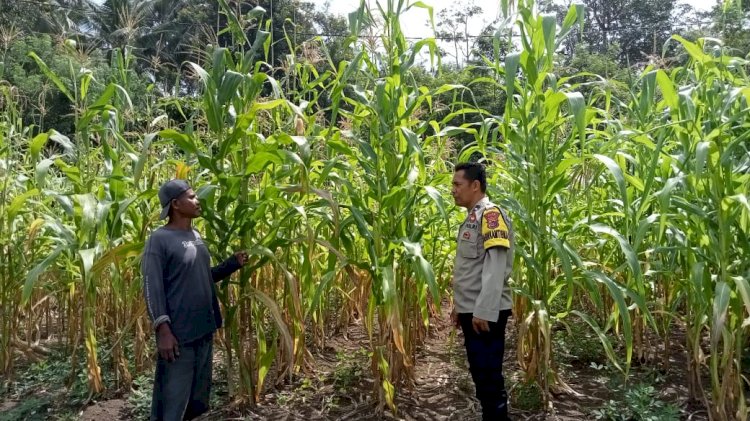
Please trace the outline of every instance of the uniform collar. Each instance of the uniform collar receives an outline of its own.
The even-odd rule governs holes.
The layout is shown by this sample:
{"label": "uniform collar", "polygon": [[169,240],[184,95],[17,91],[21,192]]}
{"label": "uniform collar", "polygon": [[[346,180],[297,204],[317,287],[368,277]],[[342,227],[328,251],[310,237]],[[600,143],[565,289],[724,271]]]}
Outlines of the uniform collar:
{"label": "uniform collar", "polygon": [[489,202],[488,196],[484,196],[473,208],[468,210],[468,212],[469,216],[472,212],[478,212],[485,208]]}

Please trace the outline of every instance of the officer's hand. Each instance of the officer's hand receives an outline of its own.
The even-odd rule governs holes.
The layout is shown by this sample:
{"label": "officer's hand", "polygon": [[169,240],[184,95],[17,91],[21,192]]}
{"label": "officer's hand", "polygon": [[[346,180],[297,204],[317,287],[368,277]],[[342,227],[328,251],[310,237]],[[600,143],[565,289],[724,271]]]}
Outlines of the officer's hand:
{"label": "officer's hand", "polygon": [[248,259],[248,253],[245,251],[239,251],[234,254],[240,266],[244,266],[247,263]]}
{"label": "officer's hand", "polygon": [[163,323],[158,327],[157,334],[157,347],[160,357],[170,363],[179,357],[179,346],[176,337],[172,334],[171,329],[167,323]]}
{"label": "officer's hand", "polygon": [[454,307],[451,312],[450,317],[452,325],[456,328],[458,328],[460,327],[460,323],[457,311],[456,311],[455,307]]}
{"label": "officer's hand", "polygon": [[488,332],[490,331],[488,321],[480,318],[474,317],[472,319],[472,325],[474,330],[478,335],[482,332]]}

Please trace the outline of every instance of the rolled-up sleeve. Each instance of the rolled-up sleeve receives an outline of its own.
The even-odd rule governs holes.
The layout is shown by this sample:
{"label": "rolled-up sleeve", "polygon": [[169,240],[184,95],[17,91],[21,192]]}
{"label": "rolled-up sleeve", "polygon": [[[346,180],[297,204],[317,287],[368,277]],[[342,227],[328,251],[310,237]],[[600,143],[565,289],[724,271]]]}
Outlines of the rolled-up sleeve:
{"label": "rolled-up sleeve", "polygon": [[156,241],[151,237],[147,243],[142,257],[141,268],[143,279],[143,289],[148,313],[153,325],[154,330],[163,323],[170,323],[171,320],[168,314],[166,302],[166,297],[163,278],[164,262],[164,257]]}

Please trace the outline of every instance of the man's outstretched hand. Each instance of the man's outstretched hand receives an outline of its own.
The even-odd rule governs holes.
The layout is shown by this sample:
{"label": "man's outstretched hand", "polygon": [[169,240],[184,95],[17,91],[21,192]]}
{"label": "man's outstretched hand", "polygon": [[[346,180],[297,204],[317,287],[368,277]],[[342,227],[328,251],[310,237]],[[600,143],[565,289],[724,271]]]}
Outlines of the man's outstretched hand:
{"label": "man's outstretched hand", "polygon": [[249,258],[247,252],[245,251],[239,251],[234,254],[240,266],[244,266],[247,262]]}

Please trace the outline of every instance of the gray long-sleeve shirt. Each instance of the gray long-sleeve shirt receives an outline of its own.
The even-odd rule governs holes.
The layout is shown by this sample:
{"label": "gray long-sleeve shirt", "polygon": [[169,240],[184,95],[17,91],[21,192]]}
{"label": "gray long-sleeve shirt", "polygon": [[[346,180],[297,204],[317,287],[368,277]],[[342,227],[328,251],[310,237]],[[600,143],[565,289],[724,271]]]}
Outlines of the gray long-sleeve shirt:
{"label": "gray long-sleeve shirt", "polygon": [[227,277],[241,267],[234,255],[213,269],[210,265],[210,255],[198,232],[192,229],[184,230],[162,227],[152,233],[146,244],[142,258],[141,266],[144,292],[148,313],[155,329],[162,323],[169,323],[172,331],[180,344],[188,343],[213,332],[221,326],[222,320],[214,283]]}
{"label": "gray long-sleeve shirt", "polygon": [[455,309],[459,313],[472,313],[476,317],[493,322],[497,321],[500,310],[507,310],[512,308],[511,294],[507,282],[512,271],[513,257],[513,234],[510,220],[504,212],[485,197],[469,212],[459,231],[453,283]]}

